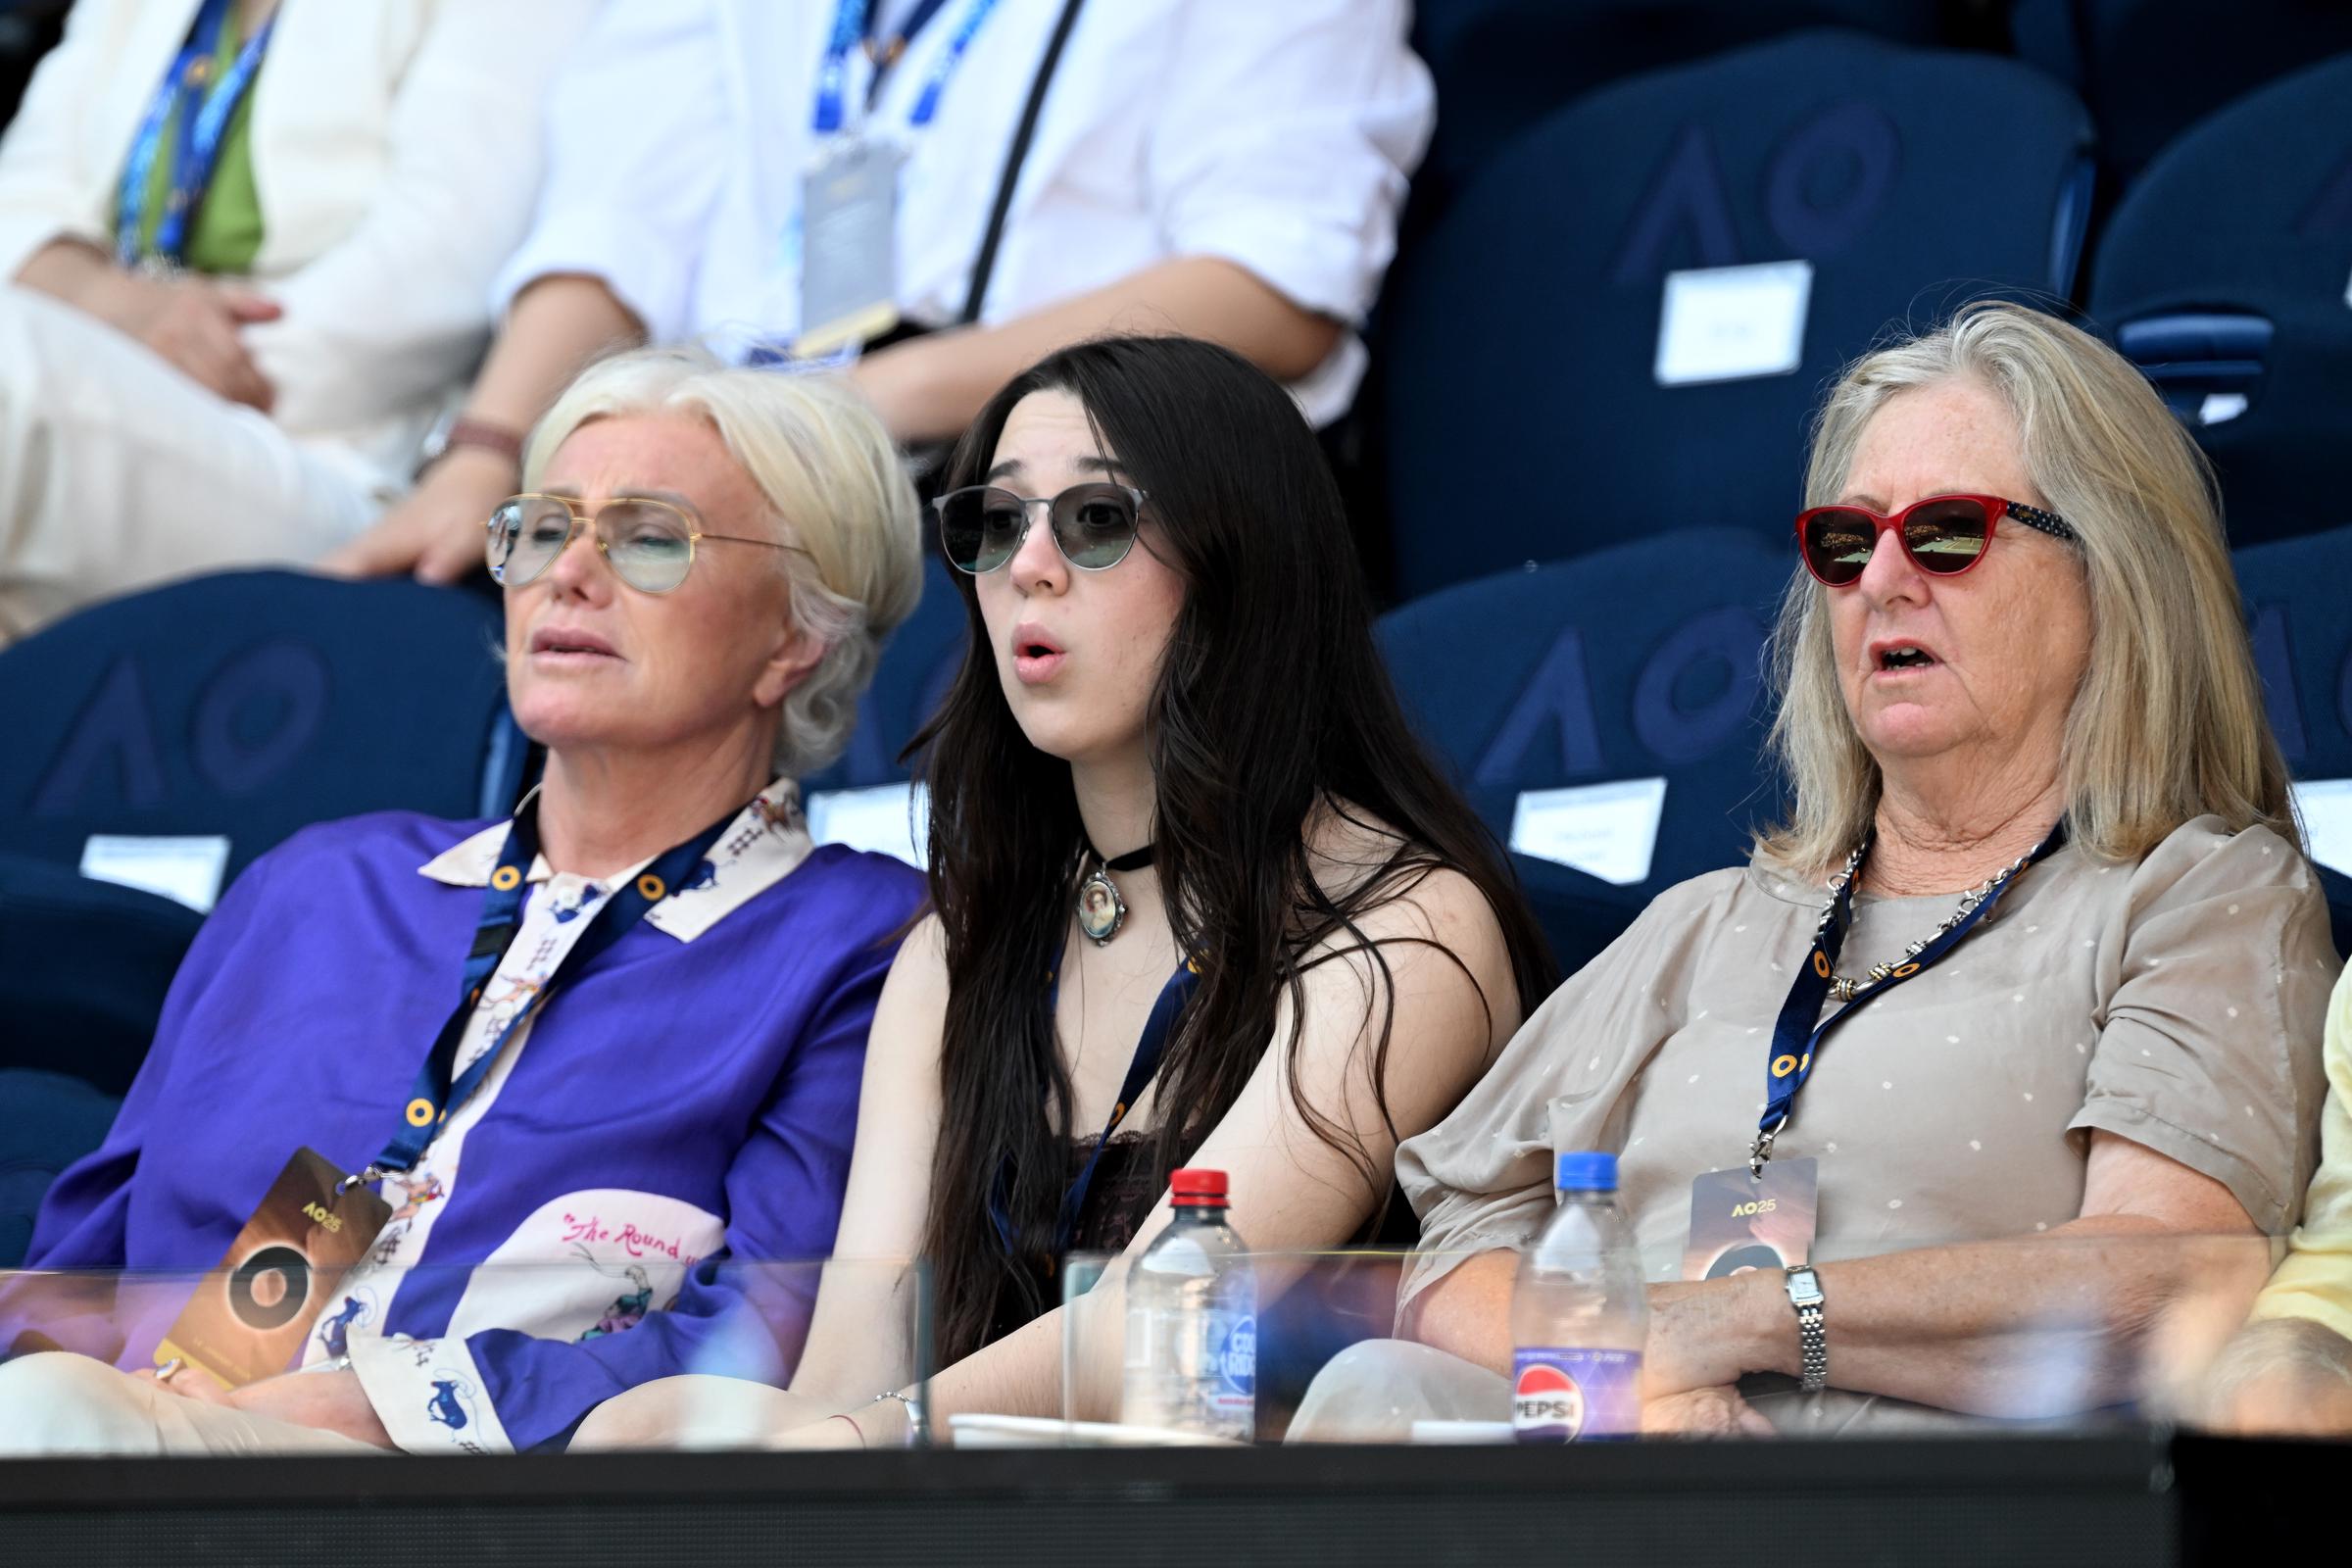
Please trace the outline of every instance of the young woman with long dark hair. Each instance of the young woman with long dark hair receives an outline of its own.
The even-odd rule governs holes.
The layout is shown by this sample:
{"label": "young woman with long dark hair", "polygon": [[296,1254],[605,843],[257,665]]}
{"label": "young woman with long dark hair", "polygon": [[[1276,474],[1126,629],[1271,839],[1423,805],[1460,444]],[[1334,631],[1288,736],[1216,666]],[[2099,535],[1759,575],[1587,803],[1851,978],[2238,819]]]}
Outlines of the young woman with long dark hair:
{"label": "young woman with long dark hair", "polygon": [[[1367,601],[1337,493],[1312,433],[1284,390],[1234,354],[1193,339],[1130,337],[1059,351],[1004,387],[963,439],[938,509],[944,549],[964,575],[971,651],[926,733],[932,905],[893,968],[870,1039],[855,1162],[836,1253],[929,1260],[938,1360],[930,1412],[1060,1413],[1059,1258],[1073,1248],[1141,1250],[1164,1224],[1167,1173],[1188,1161],[1229,1172],[1234,1227],[1258,1251],[1329,1247],[1365,1235],[1387,1203],[1394,1146],[1444,1116],[1553,981],[1545,949],[1493,840],[1410,734],[1374,643]],[[584,1443],[646,1444],[677,1437],[878,1446],[904,1435],[906,1405],[887,1395],[913,1376],[903,1335],[911,1271],[839,1268],[826,1279],[792,1394],[741,1390],[712,1420],[713,1379],[672,1380],[608,1404],[581,1431]],[[1089,1313],[1107,1313],[1116,1286],[1086,1298]]]}

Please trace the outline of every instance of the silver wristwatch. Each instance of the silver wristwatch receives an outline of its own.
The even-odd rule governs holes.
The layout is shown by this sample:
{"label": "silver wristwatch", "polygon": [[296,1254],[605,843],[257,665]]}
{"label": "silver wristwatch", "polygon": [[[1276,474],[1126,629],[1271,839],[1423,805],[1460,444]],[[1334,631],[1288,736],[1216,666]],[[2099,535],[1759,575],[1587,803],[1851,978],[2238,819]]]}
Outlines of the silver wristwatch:
{"label": "silver wristwatch", "polygon": [[1824,1309],[1825,1299],[1816,1271],[1811,1266],[1800,1265],[1787,1270],[1785,1283],[1788,1299],[1796,1314],[1801,1349],[1801,1390],[1807,1393],[1818,1393],[1828,1385],[1828,1359]]}

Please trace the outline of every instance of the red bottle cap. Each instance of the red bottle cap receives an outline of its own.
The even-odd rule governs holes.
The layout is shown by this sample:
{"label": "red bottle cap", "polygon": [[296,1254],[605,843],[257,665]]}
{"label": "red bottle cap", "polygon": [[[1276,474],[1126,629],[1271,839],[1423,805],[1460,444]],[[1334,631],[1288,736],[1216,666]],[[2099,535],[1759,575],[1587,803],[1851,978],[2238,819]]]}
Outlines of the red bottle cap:
{"label": "red bottle cap", "polygon": [[1221,1170],[1183,1167],[1170,1175],[1172,1206],[1226,1206],[1228,1187],[1227,1174]]}

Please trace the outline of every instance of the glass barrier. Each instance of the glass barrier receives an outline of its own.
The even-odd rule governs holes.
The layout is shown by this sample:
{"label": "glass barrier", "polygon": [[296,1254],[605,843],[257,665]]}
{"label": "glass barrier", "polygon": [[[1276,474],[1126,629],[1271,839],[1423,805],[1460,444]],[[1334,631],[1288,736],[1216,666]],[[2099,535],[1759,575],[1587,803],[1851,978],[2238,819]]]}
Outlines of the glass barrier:
{"label": "glass barrier", "polygon": [[[293,1249],[263,1249],[235,1270],[176,1272],[0,1272],[0,1454],[312,1451],[363,1444],[414,1452],[485,1453],[569,1446],[753,1447],[891,1390],[908,1400],[832,1427],[834,1446],[900,1446],[920,1436],[894,1412],[921,1408],[931,1365],[927,1268],[902,1259],[763,1263],[674,1256],[653,1239],[624,1234],[578,1247],[576,1261],[315,1270]],[[851,1394],[824,1378],[798,1377],[820,1290],[833,1320],[855,1326]]]}
{"label": "glass barrier", "polygon": [[[1571,1300],[1512,1318],[1517,1260],[1507,1253],[1444,1255],[1366,1251],[1250,1254],[1257,1304],[1245,1348],[1256,1442],[1465,1444],[1564,1441],[1569,1437],[1891,1439],[1974,1432],[2102,1433],[2145,1423],[2352,1437],[2352,1344],[2307,1321],[2248,1323],[2248,1313],[2283,1248],[2262,1237],[2110,1234],[1912,1245],[1888,1251],[1829,1248],[1817,1253],[1829,1386],[1815,1395],[1799,1386],[1803,1335],[1781,1269],[1725,1249],[1715,1278],[1687,1281],[1684,1244],[1642,1250],[1645,1329],[1638,1337]],[[1075,1258],[1062,1316],[1063,1417],[1058,1424],[963,1412],[948,1416],[948,1436],[960,1445],[1092,1446],[1214,1441],[1199,1422],[1134,1419],[1134,1376],[1167,1371],[1140,1361],[1124,1259]],[[1520,1345],[1583,1357],[1516,1355]],[[1581,1355],[1640,1346],[1639,1357]],[[1630,1389],[1611,1416],[1611,1383]]]}
{"label": "glass barrier", "polygon": [[[556,1448],[882,1448],[928,1441],[975,1447],[1264,1443],[1498,1444],[1600,1439],[1878,1440],[1975,1433],[2099,1434],[2153,1423],[2352,1438],[2352,1344],[2305,1320],[2247,1322],[2281,1245],[2253,1237],[2056,1233],[2020,1240],[1818,1250],[1828,1389],[1798,1387],[1803,1334],[1782,1271],[1724,1248],[1690,1281],[1683,1243],[1640,1249],[1642,1327],[1579,1305],[1572,1291],[1514,1318],[1516,1256],[1358,1250],[1241,1254],[1247,1309],[1138,1294],[1129,1258],[1077,1253],[1060,1270],[1057,1311],[1019,1335],[973,1383],[933,1367],[928,1271],[901,1260],[760,1264],[583,1255],[578,1262],[353,1272],[332,1281],[263,1259],[226,1274],[0,1273],[0,1451],[207,1451],[220,1417],[188,1415],[189,1404],[237,1404],[258,1420],[237,1429],[237,1451],[316,1448],[355,1416],[309,1368],[343,1369],[381,1430],[365,1441],[417,1452]],[[975,1408],[974,1385],[999,1391],[1004,1409]],[[163,1363],[168,1387],[122,1372]],[[821,1292],[820,1357],[806,1350]]]}

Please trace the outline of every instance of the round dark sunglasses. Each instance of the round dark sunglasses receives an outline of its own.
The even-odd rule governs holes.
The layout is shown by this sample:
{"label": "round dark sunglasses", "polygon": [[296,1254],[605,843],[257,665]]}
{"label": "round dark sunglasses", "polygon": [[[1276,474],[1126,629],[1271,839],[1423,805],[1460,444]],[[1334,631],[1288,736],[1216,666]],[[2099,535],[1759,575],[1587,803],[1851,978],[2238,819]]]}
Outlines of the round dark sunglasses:
{"label": "round dark sunglasses", "polygon": [[1077,484],[1051,498],[1025,497],[994,485],[968,486],[935,498],[943,548],[950,564],[966,574],[984,574],[1006,564],[1017,552],[1029,531],[1034,508],[1047,507],[1053,536],[1061,555],[1072,566],[1090,571],[1107,569],[1124,559],[1135,542],[1145,492],[1109,481]]}
{"label": "round dark sunglasses", "polygon": [[1890,515],[1851,505],[1812,508],[1797,514],[1795,531],[1804,566],[1815,579],[1830,587],[1849,586],[1861,576],[1882,534],[1893,531],[1909,561],[1922,572],[1952,577],[1972,569],[1988,554],[1998,521],[2006,515],[2052,537],[2071,542],[2080,538],[2074,528],[2054,514],[2025,504],[1985,495],[1945,495],[1924,499]]}

